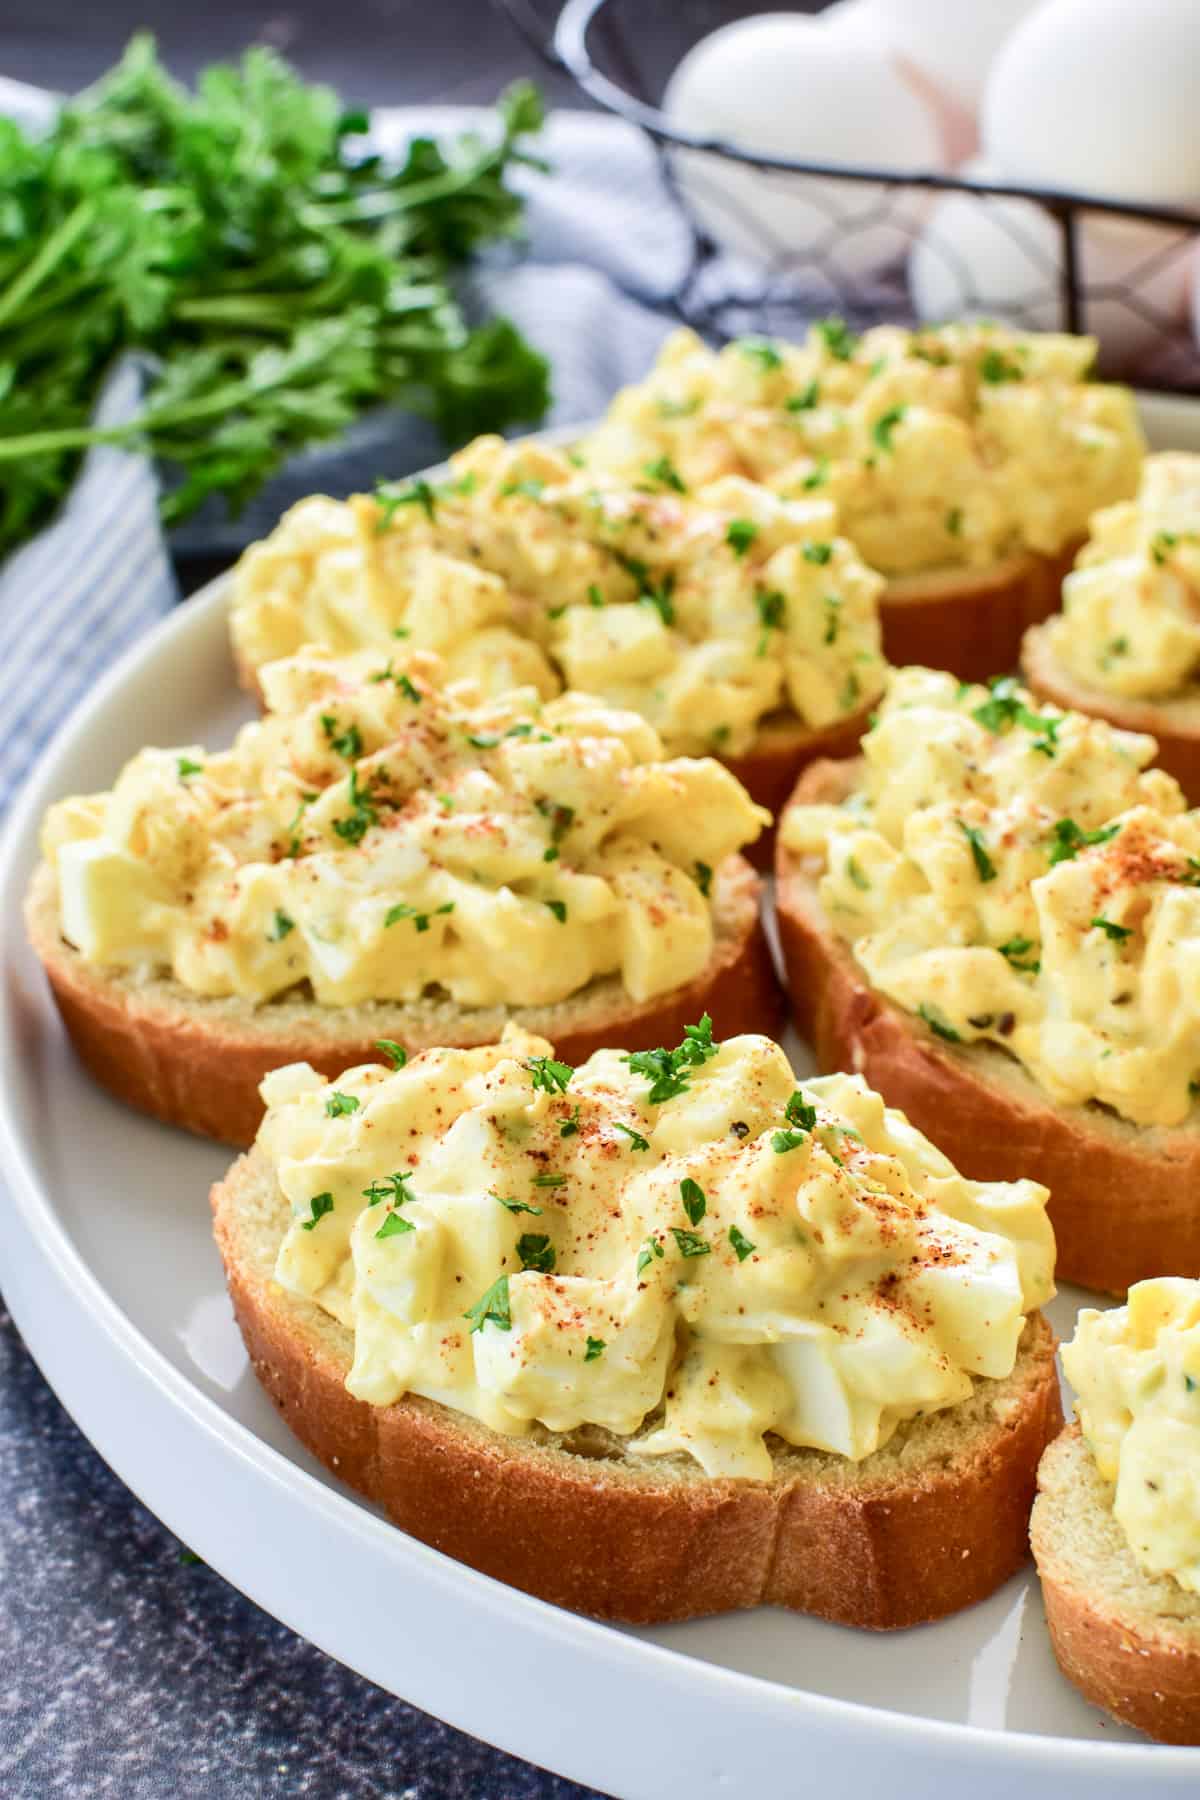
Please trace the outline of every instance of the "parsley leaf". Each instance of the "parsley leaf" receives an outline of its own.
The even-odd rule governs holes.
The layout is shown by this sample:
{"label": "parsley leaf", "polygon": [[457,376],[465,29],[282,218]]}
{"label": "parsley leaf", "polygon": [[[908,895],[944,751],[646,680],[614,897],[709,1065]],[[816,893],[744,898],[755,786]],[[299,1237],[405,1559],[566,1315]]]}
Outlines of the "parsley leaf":
{"label": "parsley leaf", "polygon": [[703,897],[710,898],[713,873],[711,866],[698,860],[694,866],[694,871],[696,883]]}
{"label": "parsley leaf", "polygon": [[512,1326],[508,1275],[501,1275],[485,1292],[475,1304],[461,1316],[470,1321],[471,1334],[481,1331],[486,1323],[491,1321],[500,1329],[508,1331]]}
{"label": "parsley leaf", "polygon": [[644,465],[644,474],[650,479],[681,494],[686,494],[689,490],[672,461],[667,455],[663,454],[653,461]]}
{"label": "parsley leaf", "polygon": [[808,1132],[803,1130],[779,1130],[772,1134],[771,1143],[773,1151],[778,1154],[783,1154],[800,1147],[808,1140]]}
{"label": "parsley leaf", "polygon": [[1083,831],[1073,819],[1063,818],[1054,823],[1049,860],[1051,868],[1063,861],[1074,859],[1081,849],[1102,844],[1112,839],[1121,828],[1118,823],[1089,832]]}
{"label": "parsley leaf", "polygon": [[636,1264],[636,1273],[640,1276],[649,1265],[652,1259],[662,1259],[665,1253],[662,1243],[657,1237],[651,1236],[645,1242],[639,1253]]}
{"label": "parsley leaf", "polygon": [[680,1192],[684,1209],[692,1225],[697,1225],[705,1215],[707,1207],[707,1200],[704,1190],[692,1177],[683,1178],[680,1187]]}
{"label": "parsley leaf", "polygon": [[737,349],[748,360],[755,362],[765,371],[774,371],[783,366],[783,359],[775,344],[764,338],[747,337],[736,340]]}
{"label": "parsley leaf", "polygon": [[525,1213],[534,1216],[542,1216],[543,1208],[510,1197],[506,1197],[493,1193],[492,1197],[497,1200],[500,1205],[513,1214]]}
{"label": "parsley leaf", "polygon": [[851,332],[843,319],[834,315],[824,320],[817,322],[814,328],[829,354],[837,361],[848,361],[853,355],[858,343],[858,337]]}
{"label": "parsley leaf", "polygon": [[566,902],[554,899],[547,899],[544,903],[560,924],[565,924],[568,914]]}
{"label": "parsley leaf", "polygon": [[335,1090],[326,1101],[325,1110],[329,1117],[341,1117],[348,1116],[359,1110],[361,1104],[358,1097]]}
{"label": "parsley leaf", "polygon": [[630,1141],[630,1148],[634,1151],[648,1151],[650,1147],[649,1141],[633,1128],[619,1121],[613,1121],[613,1128],[626,1136]]}
{"label": "parsley leaf", "polygon": [[805,561],[817,566],[825,566],[830,562],[833,552],[833,544],[826,542],[807,542],[802,547],[802,556]]}
{"label": "parsley leaf", "polygon": [[997,878],[997,870],[986,848],[981,830],[960,819],[958,823],[969,844],[978,877],[981,883],[989,883]]}
{"label": "parsley leaf", "polygon": [[743,1261],[755,1251],[756,1245],[746,1237],[737,1225],[733,1224],[728,1231],[729,1240],[736,1253],[739,1263]]}
{"label": "parsley leaf", "polygon": [[670,1231],[683,1258],[693,1258],[711,1254],[711,1246],[695,1232],[684,1228],[672,1226]]}
{"label": "parsley leaf", "polygon": [[660,1104],[689,1090],[688,1074],[718,1053],[720,1046],[712,1041],[712,1019],[706,1012],[697,1025],[685,1027],[683,1042],[673,1052],[662,1048],[632,1053],[623,1059],[634,1072],[643,1076],[651,1084],[648,1099],[651,1104]]}
{"label": "parsley leaf", "polygon": [[374,1047],[385,1054],[393,1070],[402,1069],[408,1061],[407,1052],[402,1045],[393,1040],[385,1039],[375,1040]]}
{"label": "parsley leaf", "polygon": [[355,761],[362,755],[363,749],[361,734],[356,724],[352,724],[343,732],[339,733],[337,720],[332,714],[321,714],[321,723],[324,734],[332,749],[347,761]]}
{"label": "parsley leaf", "polygon": [[1119,943],[1123,942],[1133,935],[1133,929],[1108,920],[1101,916],[1096,916],[1090,922],[1090,927],[1102,930],[1110,940]]}
{"label": "parsley leaf", "polygon": [[724,540],[739,558],[745,555],[759,534],[759,526],[753,521],[742,518],[735,518],[728,523]]}
{"label": "parsley leaf", "polygon": [[547,1233],[525,1233],[520,1236],[516,1246],[522,1269],[545,1273],[553,1272],[556,1261],[556,1253]]}
{"label": "parsley leaf", "polygon": [[813,409],[819,404],[819,384],[814,378],[804,388],[793,395],[789,396],[785,403],[786,410],[793,412],[801,412]]}
{"label": "parsley leaf", "polygon": [[797,1089],[793,1092],[785,1107],[785,1118],[790,1125],[800,1127],[810,1132],[815,1128],[817,1120],[817,1107],[806,1100],[801,1090]]}
{"label": "parsley leaf", "polygon": [[529,1059],[524,1065],[530,1074],[532,1087],[551,1095],[565,1093],[574,1072],[573,1066],[545,1056],[537,1056]]}
{"label": "parsley leaf", "polygon": [[203,764],[195,761],[181,754],[177,759],[177,772],[180,779],[185,780],[203,772]]}
{"label": "parsley leaf", "polygon": [[391,1201],[396,1207],[405,1204],[412,1198],[404,1185],[413,1179],[412,1170],[396,1171],[389,1175],[375,1180],[361,1192],[366,1199],[372,1208],[384,1201]]}
{"label": "parsley leaf", "polygon": [[895,405],[883,413],[872,425],[871,434],[873,440],[881,450],[890,453],[893,449],[892,437],[895,429],[903,420],[908,410],[907,405]]}
{"label": "parsley leaf", "polygon": [[1012,967],[1021,972],[1037,973],[1040,969],[1040,962],[1038,958],[1029,959],[1028,954],[1035,947],[1034,940],[1024,936],[1017,936],[997,947],[1000,954],[1005,957]]}
{"label": "parsley leaf", "polygon": [[448,901],[435,908],[430,912],[423,912],[407,903],[398,903],[389,908],[384,919],[385,928],[410,919],[413,922],[418,933],[429,931],[431,918],[451,914],[455,909],[455,902]]}
{"label": "parsley leaf", "polygon": [[377,1240],[384,1240],[399,1235],[413,1232],[415,1228],[414,1223],[404,1218],[398,1211],[390,1211],[386,1216],[374,1235]]}
{"label": "parsley leaf", "polygon": [[303,1222],[301,1228],[309,1232],[313,1231],[320,1220],[334,1209],[333,1195],[329,1192],[324,1192],[311,1198],[310,1203],[311,1218]]}
{"label": "parsley leaf", "polygon": [[917,1009],[918,1015],[935,1035],[949,1042],[957,1043],[961,1042],[961,1035],[945,1018],[938,1008],[932,1005],[922,1004]]}
{"label": "parsley leaf", "polygon": [[605,1340],[588,1335],[586,1340],[585,1363],[597,1360],[602,1354],[606,1347]]}
{"label": "parsley leaf", "polygon": [[272,928],[267,934],[269,941],[279,942],[286,938],[295,927],[295,921],[278,907],[274,913]]}

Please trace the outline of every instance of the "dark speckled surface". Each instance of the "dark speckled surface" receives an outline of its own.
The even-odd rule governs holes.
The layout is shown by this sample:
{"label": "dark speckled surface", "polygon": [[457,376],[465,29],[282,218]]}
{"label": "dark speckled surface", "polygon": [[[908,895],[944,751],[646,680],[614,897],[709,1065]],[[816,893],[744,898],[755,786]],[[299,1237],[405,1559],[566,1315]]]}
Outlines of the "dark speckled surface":
{"label": "dark speckled surface", "polygon": [[30,1359],[7,1313],[0,1308],[0,1748],[0,1793],[7,1800],[86,1796],[88,1800],[227,1800],[272,1800],[284,1796],[369,1800],[587,1800],[585,1790],[491,1749],[395,1699],[341,1666],[262,1612],[204,1564],[189,1561],[185,1548],[117,1480],[64,1412]]}

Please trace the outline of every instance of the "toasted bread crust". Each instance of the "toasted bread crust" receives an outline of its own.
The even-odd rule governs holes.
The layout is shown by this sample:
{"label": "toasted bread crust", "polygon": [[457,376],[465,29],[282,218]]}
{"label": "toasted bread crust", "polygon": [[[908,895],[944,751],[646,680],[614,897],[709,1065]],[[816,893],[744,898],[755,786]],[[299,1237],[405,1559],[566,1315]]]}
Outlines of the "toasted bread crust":
{"label": "toasted bread crust", "polygon": [[1039,698],[1098,717],[1121,729],[1151,734],[1158,741],[1157,765],[1176,778],[1192,806],[1200,802],[1200,687],[1187,694],[1160,701],[1138,700],[1112,694],[1080,681],[1056,660],[1044,631],[1035,627],[1025,634],[1020,663],[1023,678]]}
{"label": "toasted bread crust", "polygon": [[678,1042],[685,1027],[708,1010],[721,1037],[749,1030],[772,1035],[782,1018],[782,999],[758,909],[760,881],[742,857],[731,857],[714,875],[715,947],[708,968],[694,980],[641,1004],[629,1000],[616,977],[594,983],[582,994],[548,1007],[460,1009],[445,1001],[413,1006],[380,1002],[344,1010],[288,998],[254,1007],[242,1001],[199,997],[169,978],[141,983],[91,965],[60,935],[54,877],[45,864],[36,873],[26,905],[27,926],[75,1049],[94,1077],[122,1101],[171,1124],[240,1148],[252,1142],[263,1114],[257,1087],[268,1070],[292,1061],[308,1061],[330,1079],[356,1063],[381,1061],[376,1040],[389,1038],[413,1052],[441,1043],[462,1046],[496,1041],[507,1018],[555,1040],[564,1059],[576,1064],[612,1041],[637,1049]]}
{"label": "toasted bread crust", "polygon": [[[945,1454],[945,1414],[919,1420],[864,1464],[778,1445],[772,1482],[711,1480],[689,1459],[628,1457],[607,1433],[585,1434],[586,1450],[546,1434],[510,1439],[432,1401],[410,1396],[387,1407],[373,1407],[345,1390],[352,1336],[308,1302],[286,1293],[273,1280],[274,1253],[288,1218],[285,1202],[271,1202],[272,1172],[257,1149],[239,1160],[212,1193],[215,1230],[238,1322],[258,1377],[297,1436],[322,1462],[414,1536],[494,1577],[576,1611],[634,1623],[681,1619],[771,1602],[849,1624],[886,1630],[936,1618],[982,1599],[1024,1562],[1037,1461],[1062,1420],[1051,1331],[1039,1314],[1028,1323],[1014,1373],[1004,1381],[979,1383],[953,1454]],[[275,1206],[277,1225],[265,1243],[246,1227],[248,1212]]]}
{"label": "toasted bread crust", "polygon": [[[822,1069],[855,1069],[934,1141],[966,1176],[978,1179],[1038,1178],[1052,1190],[1048,1210],[1056,1233],[1058,1277],[1088,1288],[1120,1295],[1135,1281],[1163,1274],[1200,1276],[1200,1131],[1190,1124],[1170,1130],[1134,1126],[1095,1106],[1056,1107],[1022,1067],[996,1047],[944,1043],[923,1023],[874,990],[844,941],[832,930],[816,896],[816,872],[780,847],[777,856],[776,904],[789,993],[798,1027],[812,1044]],[[794,796],[797,804],[840,800],[853,788],[859,764],[852,762],[814,764],[802,777]]]}
{"label": "toasted bread crust", "polygon": [[1071,567],[1078,546],[1074,542],[1052,557],[1025,551],[984,570],[954,569],[891,580],[880,601],[884,654],[894,666],[919,665],[948,670],[963,680],[982,681],[1015,668],[1025,631],[1059,609],[1062,580]]}
{"label": "toasted bread crust", "polygon": [[[1059,1667],[1090,1702],[1164,1743],[1200,1744],[1200,1601],[1164,1578],[1146,1579],[1137,1568],[1111,1511],[1111,1487],[1101,1479],[1076,1423],[1071,1425],[1048,1447],[1039,1469],[1039,1495],[1031,1519],[1031,1540],[1042,1584],[1048,1628]],[[1109,1565],[1098,1582],[1096,1559],[1108,1556]],[[1174,1599],[1161,1597],[1164,1586],[1174,1588]]]}

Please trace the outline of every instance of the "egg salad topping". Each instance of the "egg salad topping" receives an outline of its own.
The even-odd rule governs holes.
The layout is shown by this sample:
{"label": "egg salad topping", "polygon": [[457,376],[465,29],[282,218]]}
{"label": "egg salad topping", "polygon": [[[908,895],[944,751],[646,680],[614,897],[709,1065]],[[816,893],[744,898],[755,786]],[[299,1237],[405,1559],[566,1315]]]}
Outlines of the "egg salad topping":
{"label": "egg salad topping", "polygon": [[781,1048],[762,1036],[714,1042],[707,1016],[671,1051],[599,1051],[578,1069],[554,1059],[551,1044],[509,1026],[501,1043],[476,1050],[429,1050],[395,1071],[356,1067],[331,1086],[304,1063],[273,1072],[262,1085],[268,1111],[259,1138],[293,1213],[275,1268],[282,1287],[313,1299],[354,1332],[350,1393],[381,1406],[412,1392],[441,1402],[508,1434],[599,1427],[622,1436],[636,1455],[690,1454],[710,1475],[769,1478],[773,1464],[764,1434],[860,1460],[888,1440],[902,1422],[965,1399],[977,1378],[1009,1375],[1026,1314],[1051,1296],[1054,1247],[1041,1185],[970,1182],[856,1076],[835,1075],[798,1086]]}
{"label": "egg salad topping", "polygon": [[1064,1369],[1076,1391],[1080,1428],[1104,1479],[1115,1483],[1114,1512],[1137,1562],[1150,1573],[1172,1575],[1184,1589],[1200,1594],[1200,1282],[1181,1278],[1162,1278],[1139,1282],[1129,1289],[1127,1305],[1105,1312],[1085,1308],[1079,1313],[1074,1339],[1061,1350]]}
{"label": "egg salad topping", "polygon": [[1092,520],[1091,536],[1063,587],[1063,613],[1046,624],[1045,636],[1057,659],[1083,682],[1121,696],[1150,699],[1168,697],[1194,682],[1200,658],[1200,455],[1171,452],[1147,458],[1138,498],[1103,509]]}
{"label": "egg salad topping", "polygon": [[951,1045],[987,1041],[1012,1053],[1059,1105],[1100,1101],[1138,1124],[1174,1125],[1188,1116],[1200,1070],[1200,814],[1186,813],[1179,786],[1161,770],[1145,770],[1156,748],[1152,739],[1037,703],[1011,679],[974,687],[921,668],[896,672],[876,724],[863,741],[862,773],[843,804],[794,807],[784,815],[780,839],[789,850],[811,861],[824,911],[875,986]]}
{"label": "egg salad topping", "polygon": [[620,393],[605,421],[580,447],[589,467],[630,473],[664,456],[692,486],[739,473],[787,495],[824,495],[835,501],[843,528],[869,564],[892,577],[961,565],[986,566],[1021,548],[1053,553],[1084,532],[1091,511],[1135,492],[1143,444],[1130,392],[1086,379],[1097,347],[1093,339],[1055,334],[1026,334],[982,323],[913,330],[881,325],[856,338],[838,319],[813,326],[804,345],[740,338],[715,354],[688,330],[672,336],[647,380]]}
{"label": "egg salad topping", "polygon": [[585,690],[651,721],[671,754],[740,754],[768,715],[783,709],[816,730],[865,708],[881,689],[883,668],[876,602],[883,583],[838,532],[836,511],[823,495],[786,498],[733,474],[698,487],[660,455],[626,478],[603,475],[550,448],[482,438],[453,460],[446,483],[402,482],[344,504],[316,497],[291,510],[271,537],[247,552],[236,573],[232,625],[237,653],[250,668],[315,641],[342,652],[362,647],[394,648],[396,640],[441,654],[452,676],[470,675],[493,694],[526,682],[547,698],[564,685]]}
{"label": "egg salad topping", "polygon": [[43,833],[43,851],[58,875],[62,933],[91,962],[172,974],[195,993],[263,1001],[307,981],[318,1002],[413,1001],[428,993],[466,1005],[551,1004],[614,972],[637,1001],[694,978],[711,959],[719,865],[770,820],[715,760],[663,760],[659,738],[642,718],[573,693],[543,705],[529,688],[486,702],[472,682],[443,684],[438,659],[393,646],[388,656],[368,650],[342,659],[314,648],[262,671],[268,714],[242,730],[229,751],[147,749],[126,766],[111,792],[65,800],[51,809]]}

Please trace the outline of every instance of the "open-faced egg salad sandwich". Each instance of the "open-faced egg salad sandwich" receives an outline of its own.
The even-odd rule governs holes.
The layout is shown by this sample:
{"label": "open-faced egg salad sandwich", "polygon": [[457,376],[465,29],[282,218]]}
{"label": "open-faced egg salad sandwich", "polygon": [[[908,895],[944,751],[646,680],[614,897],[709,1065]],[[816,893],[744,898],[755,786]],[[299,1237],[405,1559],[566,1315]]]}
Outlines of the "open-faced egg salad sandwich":
{"label": "open-faced egg salad sandwich", "polygon": [[315,641],[337,650],[426,648],[441,655],[451,676],[470,675],[491,695],[529,683],[546,699],[568,686],[639,714],[655,727],[669,755],[715,755],[727,762],[755,799],[772,808],[783,800],[805,759],[852,749],[884,681],[876,603],[882,583],[839,532],[835,510],[822,496],[783,497],[736,476],[692,488],[665,459],[630,481],[594,474],[558,450],[483,438],[452,460],[447,481],[399,483],[345,503],[315,497],[293,508],[270,537],[247,552],[235,573],[231,623],[236,660],[250,683],[265,663]]}
{"label": "open-faced egg salad sandwich", "polygon": [[1191,802],[1200,801],[1200,454],[1169,451],[1146,459],[1138,497],[1101,510],[1093,517],[1090,536],[1063,585],[1063,612],[1026,634],[1021,663],[1030,686],[1042,697],[1104,718],[1122,728],[1153,733],[1158,745],[1158,762],[1176,776]]}
{"label": "open-faced egg salad sandwich", "polygon": [[798,1086],[782,1049],[757,1034],[719,1041],[705,1015],[671,1049],[597,1051],[576,1068],[545,1041],[509,1025],[499,1044],[425,1051],[392,1069],[360,1065],[327,1080],[303,1063],[274,1071],[262,1085],[267,1112],[254,1147],[212,1192],[216,1231],[239,1323],[259,1377],[307,1446],[408,1530],[476,1567],[559,1603],[613,1619],[669,1619],[771,1601],[854,1624],[888,1628],[938,1616],[983,1597],[1024,1560],[1036,1462],[1061,1421],[1051,1333],[1036,1309],[1053,1293],[1053,1238],[1037,1183],[972,1183],[858,1078],[839,1074]]}
{"label": "open-faced egg salad sandwich", "polygon": [[897,671],[859,759],[812,767],[780,822],[778,902],[793,1007],[823,1066],[856,1068],[974,1177],[1034,1172],[1050,1186],[1061,1277],[1115,1293],[1149,1274],[1200,1273],[1200,1146],[1196,1102],[1200,1072],[1200,825],[1171,776],[1150,767],[1154,740],[1037,702],[1011,678],[975,688],[925,669]]}
{"label": "open-faced egg salad sandwich", "polygon": [[666,758],[654,729],[638,714],[571,692],[546,703],[529,687],[487,700],[473,681],[446,682],[438,659],[394,644],[389,653],[305,651],[261,670],[267,713],[221,752],[194,745],[144,751],[124,767],[110,791],[62,800],[49,811],[27,910],[31,934],[78,1052],[99,1079],[130,1104],[231,1143],[250,1142],[262,1113],[257,1086],[268,1068],[301,1057],[330,1072],[376,1055],[378,1039],[405,1047],[494,1041],[510,1017],[547,1031],[579,1057],[618,1033],[634,1047],[657,1041],[706,1006],[725,1027],[771,1028],[778,1017],[775,979],[758,914],[758,880],[738,853],[769,821],[723,765],[710,759]]}
{"label": "open-faced egg salad sandwich", "polygon": [[589,468],[632,474],[661,457],[696,487],[733,474],[758,481],[787,496],[825,495],[835,503],[841,527],[870,565],[889,579],[880,604],[886,654],[893,663],[930,663],[975,680],[1015,666],[1023,630],[1058,607],[1060,581],[1095,509],[1134,495],[1142,458],[1142,438],[1131,391],[1090,380],[1096,340],[1062,334],[1020,332],[985,322],[914,330],[885,324],[856,336],[838,319],[813,325],[803,345],[744,337],[713,352],[688,330],[671,337],[647,378],[619,394],[603,423],[578,446]]}
{"label": "open-faced egg salad sandwich", "polygon": [[1062,1348],[1063,1367],[1076,1392],[1078,1420],[1049,1447],[1042,1462],[1031,1530],[1052,1640],[1061,1669],[1094,1703],[1165,1742],[1200,1742],[1200,1281],[1163,1277],[1132,1286],[1125,1306],[1103,1313],[1086,1309],[1079,1314],[1073,1341]]}

